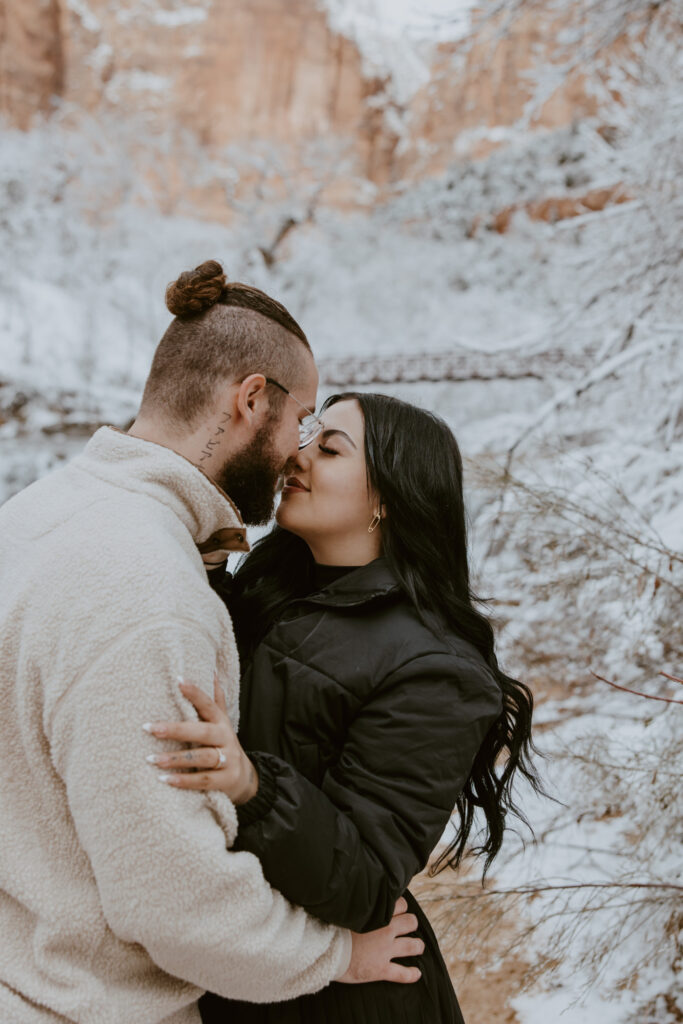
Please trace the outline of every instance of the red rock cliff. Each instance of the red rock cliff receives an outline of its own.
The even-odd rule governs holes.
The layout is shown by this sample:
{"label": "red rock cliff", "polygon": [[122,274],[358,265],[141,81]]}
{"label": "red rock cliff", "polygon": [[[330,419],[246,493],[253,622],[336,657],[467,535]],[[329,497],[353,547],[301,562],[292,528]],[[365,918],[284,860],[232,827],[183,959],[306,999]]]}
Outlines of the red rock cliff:
{"label": "red rock cliff", "polygon": [[[531,93],[527,73],[537,63],[554,59],[558,32],[576,17],[580,5],[568,5],[558,16],[551,3],[545,13],[540,3],[518,16],[508,30],[481,18],[474,45],[448,44],[436,50],[430,81],[391,122],[383,115],[384,83],[367,75],[355,43],[331,31],[324,13],[313,0],[116,0],[0,0],[0,109],[15,124],[27,128],[35,111],[50,112],[56,95],[89,112],[120,111],[124,119],[134,112],[144,117],[150,131],[189,128],[208,150],[260,139],[295,150],[313,140],[349,141],[354,173],[378,183],[442,170],[458,150],[479,156],[492,147],[485,128],[515,125],[524,114]],[[570,74],[530,119],[531,125],[560,126],[595,109],[595,99],[587,93],[581,73]],[[396,128],[398,118],[406,130],[400,147]]]}

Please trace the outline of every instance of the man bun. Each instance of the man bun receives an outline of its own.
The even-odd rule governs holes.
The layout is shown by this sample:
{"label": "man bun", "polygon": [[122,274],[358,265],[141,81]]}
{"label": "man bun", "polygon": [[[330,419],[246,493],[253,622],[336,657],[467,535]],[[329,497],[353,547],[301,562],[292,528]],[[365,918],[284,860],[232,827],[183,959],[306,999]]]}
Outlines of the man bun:
{"label": "man bun", "polygon": [[175,317],[189,317],[203,312],[215,304],[220,298],[226,284],[226,278],[220,263],[214,260],[207,260],[193,270],[181,273],[177,279],[168,285],[165,295],[166,306]]}

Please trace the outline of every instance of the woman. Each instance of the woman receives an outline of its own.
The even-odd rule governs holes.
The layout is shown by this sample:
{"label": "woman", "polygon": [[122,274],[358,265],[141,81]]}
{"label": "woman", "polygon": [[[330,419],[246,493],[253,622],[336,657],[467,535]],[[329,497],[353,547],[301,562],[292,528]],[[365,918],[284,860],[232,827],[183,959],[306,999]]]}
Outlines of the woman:
{"label": "woman", "polygon": [[[333,983],[321,992],[281,1004],[244,1004],[207,995],[200,1005],[205,1024],[232,1022],[450,1024],[464,1020],[428,920],[405,887],[425,865],[456,807],[459,813],[459,832],[438,863],[460,864],[478,807],[484,814],[487,834],[477,851],[485,856],[485,871],[500,848],[507,815],[512,810],[511,783],[517,770],[536,786],[536,775],[529,762],[532,697],[527,687],[503,674],[496,662],[491,625],[474,606],[469,584],[460,452],[446,423],[429,413],[384,395],[346,393],[325,403],[323,432],[302,451],[284,487],[275,529],[248,554],[223,596],[234,620],[243,666],[239,746],[223,709],[191,684],[182,688],[207,724],[193,726],[192,765],[205,771],[177,773],[188,766],[187,753],[163,754],[164,781],[182,788],[223,789],[238,806],[239,832],[235,848],[256,854],[271,885],[324,921],[362,932],[386,925],[402,893],[418,919],[424,953],[415,960],[422,978],[410,986],[384,982],[353,986]],[[259,789],[249,780],[255,766]]]}

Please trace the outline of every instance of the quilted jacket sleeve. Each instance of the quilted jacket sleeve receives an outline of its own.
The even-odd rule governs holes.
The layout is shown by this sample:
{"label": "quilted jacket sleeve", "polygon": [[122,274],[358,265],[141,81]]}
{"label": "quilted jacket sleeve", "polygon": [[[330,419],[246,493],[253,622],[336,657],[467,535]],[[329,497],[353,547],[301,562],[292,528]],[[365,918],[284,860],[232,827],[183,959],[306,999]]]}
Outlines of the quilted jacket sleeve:
{"label": "quilted jacket sleeve", "polygon": [[257,854],[268,882],[292,901],[324,921],[364,932],[385,925],[392,916],[394,905],[414,875],[423,868],[445,828],[484,736],[503,708],[499,688],[484,666],[440,652],[411,659],[377,686],[352,723],[338,762],[327,771],[320,789],[284,761],[270,754],[255,753],[262,785],[256,797],[237,811],[240,825],[235,847]]}

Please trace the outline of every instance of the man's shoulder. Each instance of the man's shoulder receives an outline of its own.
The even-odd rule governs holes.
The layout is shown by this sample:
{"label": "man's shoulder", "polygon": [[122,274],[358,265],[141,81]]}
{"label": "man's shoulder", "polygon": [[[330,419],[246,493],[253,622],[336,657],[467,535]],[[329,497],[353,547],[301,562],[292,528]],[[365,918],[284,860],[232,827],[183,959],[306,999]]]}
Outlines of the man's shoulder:
{"label": "man's shoulder", "polygon": [[226,641],[229,620],[224,607],[209,586],[201,559],[188,534],[174,536],[173,525],[152,524],[127,516],[128,509],[110,504],[101,512],[100,531],[89,533],[86,516],[79,514],[60,538],[47,549],[35,576],[35,597],[31,596],[32,617],[39,618],[46,645],[62,649],[66,638],[75,648],[66,658],[74,667],[72,676],[91,659],[93,652],[106,649],[112,642],[152,630],[193,632],[218,644]]}
{"label": "man's shoulder", "polygon": [[112,546],[116,544],[119,555],[145,548],[164,550],[170,542],[176,544],[183,539],[192,548],[191,537],[179,519],[170,508],[146,494],[113,487],[107,494],[93,494],[91,500],[81,508],[76,509],[65,526],[65,534],[71,533],[81,537],[91,536]]}
{"label": "man's shoulder", "polygon": [[103,532],[114,534],[130,529],[131,523],[135,523],[138,533],[154,532],[154,525],[161,518],[172,519],[167,508],[144,493],[102,481],[83,471],[78,456],[72,461],[37,480],[7,500],[0,508],[0,521],[5,535],[10,534],[13,543],[32,544],[55,536],[65,540],[71,534]]}
{"label": "man's shoulder", "polygon": [[0,541],[0,576],[13,593],[12,603],[22,600],[21,594],[30,596],[31,605],[48,618],[71,619],[75,613],[82,618],[84,630],[95,616],[110,615],[135,622],[137,616],[184,613],[190,608],[218,603],[209,586],[201,560],[188,529],[169,506],[140,491],[98,482],[78,469],[78,457],[67,466],[47,476],[12,499],[4,511]]}
{"label": "man's shoulder", "polygon": [[146,593],[153,592],[160,601],[164,594],[179,588],[186,592],[204,588],[210,592],[200,557],[188,532],[170,510],[140,495],[96,503],[78,512],[54,537],[46,552],[46,560],[57,572],[72,568],[80,578],[88,578],[97,589],[110,588],[132,593],[140,589]]}
{"label": "man's shoulder", "polygon": [[42,532],[37,532],[15,548],[15,571],[25,574],[25,586],[31,589],[37,603],[43,597],[45,606],[63,614],[70,607],[89,617],[107,614],[135,623],[138,617],[153,613],[175,615],[206,597],[213,598],[199,555],[187,530],[170,509],[141,494],[123,492],[105,496],[96,495],[61,519],[53,518]]}

